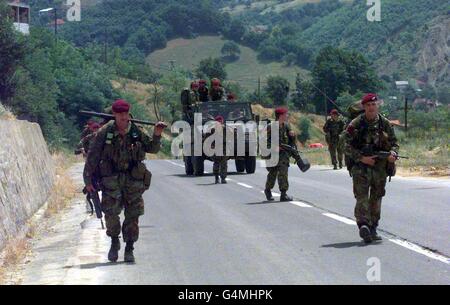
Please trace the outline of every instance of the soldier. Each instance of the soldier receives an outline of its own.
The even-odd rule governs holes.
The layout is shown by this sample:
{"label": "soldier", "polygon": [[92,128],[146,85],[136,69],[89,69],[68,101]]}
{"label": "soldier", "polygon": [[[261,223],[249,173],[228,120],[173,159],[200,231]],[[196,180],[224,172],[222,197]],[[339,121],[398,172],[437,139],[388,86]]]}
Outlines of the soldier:
{"label": "soldier", "polygon": [[[292,197],[288,196],[287,193],[289,187],[288,178],[288,171],[290,164],[290,157],[289,153],[281,148],[277,148],[279,151],[279,160],[277,165],[273,167],[267,167],[268,173],[264,192],[268,201],[274,201],[271,190],[272,190],[278,177],[278,183],[281,194],[280,201],[292,201]],[[276,119],[279,123],[279,140],[280,144],[285,144],[292,145],[295,140],[295,135],[290,129],[288,123],[288,108],[280,107],[275,110]],[[270,126],[268,126],[268,142],[270,145],[271,130]]]}
{"label": "soldier", "polygon": [[95,122],[91,122],[89,126],[89,133],[81,139],[81,140],[77,146],[77,151],[81,152],[83,155],[83,157],[87,157],[87,156],[89,149],[90,144],[92,140],[95,136],[95,134],[101,126],[97,123]]}
{"label": "soldier", "polygon": [[190,89],[186,88],[182,91],[181,95],[181,99],[183,115],[183,119],[186,121],[192,122],[193,120],[193,106],[197,104],[199,101],[199,96],[198,92],[199,86],[198,82],[194,81],[190,83]]}
{"label": "soldier", "polygon": [[[356,200],[355,214],[360,236],[367,244],[374,240],[382,240],[376,231],[379,223],[381,212],[381,204],[382,198],[385,194],[385,188],[387,177],[391,175],[390,172],[394,168],[399,148],[394,131],[388,120],[379,114],[377,94],[367,94],[361,102],[364,109],[364,113],[360,115],[350,123],[345,132],[346,146],[346,153],[352,162],[350,166],[353,179],[353,189]],[[391,155],[386,159],[380,159],[373,155],[378,151],[390,151]]]}
{"label": "soldier", "polygon": [[330,113],[330,118],[326,122],[322,130],[326,133],[326,139],[328,146],[333,166],[334,166],[334,170],[337,170],[338,159],[339,161],[339,168],[343,168],[343,153],[342,146],[339,146],[339,136],[344,130],[345,123],[340,117],[338,111],[334,108]]}
{"label": "soldier", "polygon": [[119,236],[121,232],[120,213],[125,208],[125,219],[122,226],[122,236],[126,244],[124,258],[125,262],[134,262],[133,247],[139,236],[138,217],[144,214],[144,203],[142,195],[150,186],[151,176],[144,163],[146,153],[157,153],[160,148],[160,141],[162,132],[166,125],[161,122],[157,123],[154,130],[153,138],[149,137],[142,129],[130,122],[130,104],[123,100],[116,100],[112,106],[112,110],[115,120],[108,123],[99,130],[90,147],[83,174],[87,191],[91,193],[95,191],[93,178],[98,174],[102,192],[102,210],[105,215],[107,234],[111,239],[111,247],[108,254],[108,259],[112,262],[116,262],[118,258],[118,252],[120,248]]}
{"label": "soldier", "polygon": [[232,102],[236,102],[236,97],[233,93],[229,93],[228,95],[227,93],[227,101]]}
{"label": "soldier", "polygon": [[223,156],[221,156],[217,155],[213,156],[214,165],[213,163],[213,171],[215,178],[215,184],[219,184],[219,177],[220,175],[220,180],[222,184],[226,184],[227,183],[226,179],[227,175],[227,164],[228,158],[226,154],[226,131],[224,125],[224,118],[221,116],[217,116],[215,119],[216,123],[217,121],[216,128],[222,128],[223,132],[222,134],[224,139],[223,144],[224,142]]}
{"label": "soldier", "polygon": [[222,87],[219,79],[215,78],[214,77],[211,81],[211,86],[210,95],[211,101],[222,101],[226,97],[224,88]]}
{"label": "soldier", "polygon": [[203,80],[199,80],[198,85],[199,83],[198,92],[198,97],[200,102],[208,102],[209,100],[209,90],[207,86],[206,85],[206,81],[202,79]]}

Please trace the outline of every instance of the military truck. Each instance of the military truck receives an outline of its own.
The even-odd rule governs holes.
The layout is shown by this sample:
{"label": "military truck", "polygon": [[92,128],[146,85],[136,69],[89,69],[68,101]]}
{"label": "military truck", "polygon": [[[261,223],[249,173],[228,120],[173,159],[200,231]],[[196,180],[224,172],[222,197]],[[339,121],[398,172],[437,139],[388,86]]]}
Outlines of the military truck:
{"label": "military truck", "polygon": [[[234,139],[235,143],[234,148],[234,153],[229,158],[235,162],[237,172],[242,173],[253,174],[256,169],[256,156],[251,156],[251,147],[257,148],[257,125],[259,122],[259,116],[253,114],[251,104],[246,102],[210,101],[211,102],[196,103],[187,107],[183,107],[183,115],[186,121],[190,122],[192,133],[195,127],[194,124],[194,113],[202,113],[202,125],[209,121],[213,121],[218,115],[224,118],[226,128],[232,129],[235,135]],[[202,148],[202,156],[184,156],[185,171],[187,175],[202,176],[204,173],[204,164],[205,160],[213,161],[211,157],[206,156]],[[237,144],[238,140],[236,136],[238,129],[243,127],[243,124],[252,121],[257,123],[252,130],[247,129],[244,133],[245,137],[245,156],[237,156]],[[192,155],[194,155],[194,143],[191,143]],[[202,140],[202,145],[207,136],[203,135]],[[249,133],[255,133],[252,135]]]}

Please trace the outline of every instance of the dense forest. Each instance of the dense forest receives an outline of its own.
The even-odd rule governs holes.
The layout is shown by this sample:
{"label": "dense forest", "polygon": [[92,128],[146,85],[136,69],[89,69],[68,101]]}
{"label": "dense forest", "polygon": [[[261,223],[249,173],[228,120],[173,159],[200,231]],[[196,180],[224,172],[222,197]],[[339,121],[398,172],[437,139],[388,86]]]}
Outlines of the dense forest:
{"label": "dense forest", "polygon": [[[220,35],[229,41],[248,46],[257,51],[260,61],[279,61],[305,68],[311,71],[309,80],[298,77],[295,86],[290,86],[282,75],[270,77],[266,82],[260,96],[253,92],[247,92],[235,85],[228,90],[239,93],[240,99],[252,102],[258,101],[267,106],[287,103],[296,110],[321,113],[335,105],[324,103],[324,99],[334,100],[343,109],[367,91],[377,91],[385,98],[399,93],[393,81],[401,79],[418,79],[422,81],[421,87],[413,86],[405,92],[409,99],[422,98],[437,99],[444,104],[450,104],[449,74],[442,73],[432,82],[429,78],[433,71],[423,71],[418,68],[417,61],[429,29],[441,19],[448,18],[450,9],[448,2],[443,0],[425,0],[421,1],[387,0],[383,2],[382,13],[383,22],[371,23],[366,20],[367,7],[364,1],[344,2],[336,0],[328,0],[300,5],[294,8],[278,12],[262,13],[267,7],[244,10],[237,14],[222,11],[223,6],[243,4],[250,8],[252,1],[184,0],[111,0],[95,1],[95,5],[82,6],[82,22],[66,22],[58,28],[57,41],[52,32],[52,14],[38,14],[41,8],[57,6],[58,18],[65,19],[65,9],[63,0],[29,0],[32,10],[31,35],[23,36],[13,32],[11,21],[4,17],[9,13],[4,0],[0,0],[0,15],[0,69],[0,102],[21,118],[40,123],[48,141],[56,147],[75,144],[85,120],[77,114],[80,109],[102,110],[107,103],[123,94],[112,88],[111,79],[130,79],[145,83],[168,83],[175,81],[178,85],[165,94],[176,100],[179,87],[187,84],[192,76],[212,77],[208,71],[219,71],[219,76],[225,78],[224,62],[217,58],[204,58],[195,71],[174,71],[163,77],[146,64],[146,56],[155,50],[164,48],[168,40],[179,37],[191,38],[203,35]],[[399,118],[400,110],[387,101],[384,110]],[[175,102],[171,100],[172,105],[162,106],[162,113],[176,113]],[[420,113],[412,116],[419,124],[423,119]],[[439,120],[446,117],[445,112]]]}

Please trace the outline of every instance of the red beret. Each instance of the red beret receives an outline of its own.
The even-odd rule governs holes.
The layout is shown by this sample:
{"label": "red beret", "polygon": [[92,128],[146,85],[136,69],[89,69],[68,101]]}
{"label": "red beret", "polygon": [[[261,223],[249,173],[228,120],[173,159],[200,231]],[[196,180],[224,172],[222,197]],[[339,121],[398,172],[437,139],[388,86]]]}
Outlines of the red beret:
{"label": "red beret", "polygon": [[234,94],[230,93],[228,95],[227,93],[227,98],[228,100],[232,100],[236,98]]}
{"label": "red beret", "polygon": [[331,110],[330,114],[333,115],[338,115],[339,114],[337,110],[336,109],[332,109],[334,110]]}
{"label": "red beret", "polygon": [[94,122],[89,126],[90,130],[95,130],[100,128],[102,126],[98,123]]}
{"label": "red beret", "polygon": [[114,102],[112,106],[112,111],[115,113],[120,113],[129,112],[130,108],[131,107],[129,103],[122,99],[119,99]]}
{"label": "red beret", "polygon": [[275,113],[278,115],[282,115],[287,113],[288,111],[289,110],[285,107],[279,107],[275,109]]}
{"label": "red beret", "polygon": [[207,83],[206,80],[201,79],[201,81],[200,79],[198,83],[201,84],[206,84]]}
{"label": "red beret", "polygon": [[194,81],[195,82],[191,82],[191,89],[194,88],[198,88],[199,84],[198,82]]}
{"label": "red beret", "polygon": [[377,95],[373,93],[368,93],[368,94],[364,96],[361,102],[361,104],[365,105],[363,104],[374,101],[377,101],[378,99]]}
{"label": "red beret", "polygon": [[211,84],[214,86],[220,86],[220,80],[216,78],[214,78],[211,80]]}
{"label": "red beret", "polygon": [[218,115],[218,116],[215,117],[215,121],[219,122],[223,124],[224,123],[224,119],[223,116]]}

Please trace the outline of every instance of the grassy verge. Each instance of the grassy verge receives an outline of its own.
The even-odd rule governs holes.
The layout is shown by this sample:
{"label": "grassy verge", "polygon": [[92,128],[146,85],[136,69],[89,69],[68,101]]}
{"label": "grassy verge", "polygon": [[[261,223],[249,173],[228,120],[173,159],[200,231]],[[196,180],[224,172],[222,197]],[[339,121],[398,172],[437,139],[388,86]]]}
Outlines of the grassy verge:
{"label": "grassy verge", "polygon": [[[66,171],[77,159],[66,152],[57,152],[52,155],[55,164],[56,172],[55,184],[47,202],[47,206],[43,215],[46,220],[56,215],[69,205],[71,199],[76,195],[76,189],[73,182]],[[18,280],[8,275],[14,272],[15,268],[26,256],[30,249],[30,242],[40,231],[45,229],[46,223],[41,220],[34,222],[30,219],[26,225],[25,236],[13,239],[8,242],[0,257],[0,285],[5,283],[12,284],[16,284]]]}

